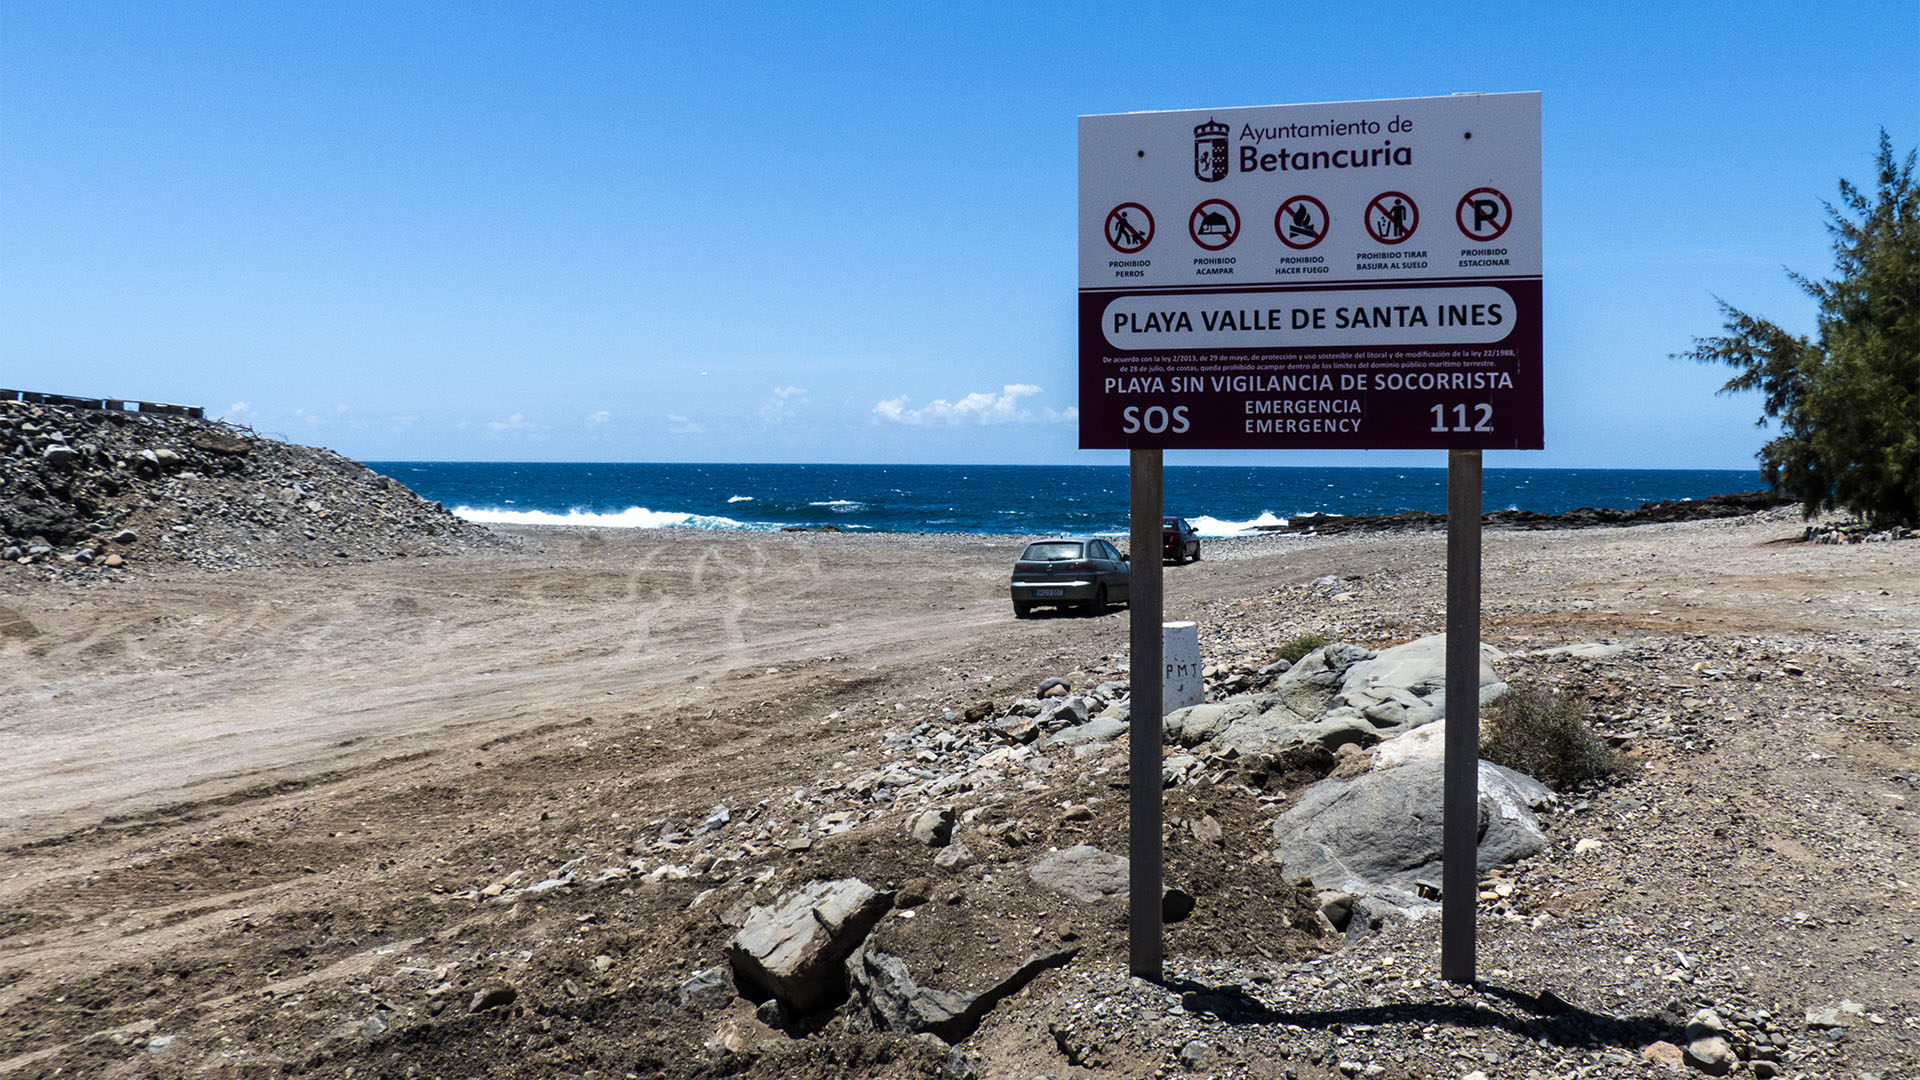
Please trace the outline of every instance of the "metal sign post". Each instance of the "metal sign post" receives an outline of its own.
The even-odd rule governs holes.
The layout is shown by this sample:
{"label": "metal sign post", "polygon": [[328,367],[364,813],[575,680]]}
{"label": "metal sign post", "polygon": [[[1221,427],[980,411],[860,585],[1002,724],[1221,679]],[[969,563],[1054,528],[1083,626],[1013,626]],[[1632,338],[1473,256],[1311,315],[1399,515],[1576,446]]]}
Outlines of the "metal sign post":
{"label": "metal sign post", "polygon": [[1443,978],[1462,984],[1476,981],[1475,916],[1478,891],[1477,876],[1481,567],[1482,452],[1477,449],[1451,449],[1448,464],[1447,587],[1445,666],[1446,686],[1444,748],[1441,970]]}
{"label": "metal sign post", "polygon": [[1129,966],[1131,975],[1157,982],[1162,978],[1163,947],[1162,924],[1163,840],[1162,832],[1163,620],[1162,560],[1163,452],[1158,449],[1135,449],[1130,452],[1130,588],[1129,925]]}

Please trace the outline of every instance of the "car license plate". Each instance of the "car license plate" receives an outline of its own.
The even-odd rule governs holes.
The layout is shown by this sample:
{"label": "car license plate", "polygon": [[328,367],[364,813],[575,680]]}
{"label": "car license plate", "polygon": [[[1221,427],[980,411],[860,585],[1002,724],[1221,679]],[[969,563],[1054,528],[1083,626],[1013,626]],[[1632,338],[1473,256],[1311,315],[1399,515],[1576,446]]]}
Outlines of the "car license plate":
{"label": "car license plate", "polygon": [[1056,598],[1064,596],[1064,588],[1038,588],[1034,590],[1035,597],[1043,597]]}

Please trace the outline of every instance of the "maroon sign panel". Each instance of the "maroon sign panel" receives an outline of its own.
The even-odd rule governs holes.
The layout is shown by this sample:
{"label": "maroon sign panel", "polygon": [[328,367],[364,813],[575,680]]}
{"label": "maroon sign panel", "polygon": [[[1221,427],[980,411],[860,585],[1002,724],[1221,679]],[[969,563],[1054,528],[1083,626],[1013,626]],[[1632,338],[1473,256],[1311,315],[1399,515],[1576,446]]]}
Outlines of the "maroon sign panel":
{"label": "maroon sign panel", "polygon": [[[1115,290],[1083,290],[1079,299],[1081,447],[1091,448],[1540,448],[1543,444],[1540,392],[1542,375],[1541,281],[1477,281],[1473,289],[1439,290],[1429,283],[1351,289],[1351,285],[1253,292],[1194,289],[1143,295]],[[1435,330],[1432,341],[1418,344],[1346,343],[1234,347],[1180,338],[1215,339],[1232,334],[1283,339],[1291,332],[1309,340],[1318,328],[1380,334],[1420,328]],[[1468,340],[1447,340],[1449,329],[1484,331],[1490,324],[1506,332],[1489,341],[1478,331]],[[1174,347],[1120,348],[1111,335],[1137,345],[1172,337]]]}
{"label": "maroon sign panel", "polygon": [[1079,417],[1082,448],[1293,449],[1536,449],[1544,446],[1539,127],[1538,94],[1494,95],[1081,117],[1080,149]]}

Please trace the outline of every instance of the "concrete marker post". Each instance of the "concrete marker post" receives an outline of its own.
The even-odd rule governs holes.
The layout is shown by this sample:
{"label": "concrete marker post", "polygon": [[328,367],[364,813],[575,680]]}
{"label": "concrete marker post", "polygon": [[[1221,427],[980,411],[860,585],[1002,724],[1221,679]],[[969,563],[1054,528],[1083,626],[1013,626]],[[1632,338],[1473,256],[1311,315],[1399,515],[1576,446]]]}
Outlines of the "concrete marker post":
{"label": "concrete marker post", "polygon": [[1482,456],[1480,449],[1450,449],[1448,464],[1446,679],[1443,791],[1443,847],[1441,961],[1442,977],[1452,982],[1470,984],[1476,982],[1476,932],[1478,807]]}
{"label": "concrete marker post", "polygon": [[1131,975],[1159,983],[1162,977],[1163,951],[1162,916],[1163,846],[1162,829],[1163,629],[1162,552],[1163,450],[1155,448],[1130,450],[1130,622],[1129,851],[1129,963]]}

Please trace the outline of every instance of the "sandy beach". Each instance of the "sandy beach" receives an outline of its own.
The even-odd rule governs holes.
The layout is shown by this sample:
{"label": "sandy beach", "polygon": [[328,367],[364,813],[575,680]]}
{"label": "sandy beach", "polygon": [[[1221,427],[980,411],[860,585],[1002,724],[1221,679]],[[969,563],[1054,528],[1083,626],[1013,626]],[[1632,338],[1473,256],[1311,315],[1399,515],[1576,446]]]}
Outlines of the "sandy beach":
{"label": "sandy beach", "polygon": [[[936,1076],[952,1055],[917,1038],[829,1028],[805,1039],[755,1029],[751,1010],[670,1004],[688,974],[721,962],[729,906],[832,872],[888,886],[938,873],[900,837],[909,807],[859,803],[832,783],[886,766],[914,725],[1028,697],[1050,676],[1084,687],[1125,676],[1127,616],[1013,619],[1005,588],[1018,537],[519,529],[509,551],[215,573],[179,565],[89,586],[0,579],[0,1075]],[[1514,889],[1482,913],[1483,969],[1596,1014],[1645,1017],[1712,1006],[1781,1031],[1780,1076],[1911,1076],[1920,1057],[1920,844],[1920,543],[1804,545],[1795,512],[1628,528],[1487,532],[1483,639],[1509,654],[1502,678],[1586,695],[1643,772],[1552,816],[1553,852],[1513,870]],[[1304,632],[1378,649],[1443,629],[1443,532],[1209,540],[1202,562],[1166,570],[1166,616],[1199,622],[1204,658],[1222,674],[1255,670]],[[1195,920],[1169,930],[1170,972],[1281,987],[1291,966],[1316,959],[1321,986],[1361,986],[1439,1008],[1460,992],[1435,984],[1435,924],[1399,925],[1347,947],[1288,922],[1287,896],[1236,894],[1234,881],[1282,880],[1283,867],[1254,870],[1283,801],[1225,783],[1168,792],[1170,830],[1205,813],[1229,832],[1214,848],[1169,847],[1174,872],[1201,883]],[[1144,1003],[1103,1029],[1101,1054],[1074,1055],[1056,1029],[1088,995],[1172,993],[1124,980],[1124,926],[1103,915],[1019,907],[1012,897],[979,940],[1071,934],[1080,957],[999,1006],[963,1048],[980,1075],[1141,1075],[1174,1063],[1186,1011]],[[1564,1039],[1544,1049],[1522,1023],[1473,1030],[1473,1058],[1410,1054],[1424,1023],[1374,1019],[1374,1037],[1215,1021],[1205,1039],[1214,1075],[1340,1076],[1340,1055],[1305,1049],[1338,1038],[1369,1045],[1387,1076],[1635,1075],[1659,1068],[1640,1046]],[[1124,791],[1113,791],[1107,756],[1059,754],[1052,767],[951,797],[959,807],[994,807],[968,834],[982,862],[958,875],[981,905],[1040,851],[1124,833]],[[605,886],[490,902],[571,862],[627,869]],[[722,803],[742,822],[666,851],[656,839]],[[790,843],[793,820],[845,810],[853,825],[806,847]],[[501,980],[517,988],[511,1009],[468,1012],[476,989]],[[1568,662],[1540,651],[1581,642],[1625,645],[1609,659]],[[1803,1014],[1845,1003],[1841,1021],[1819,1028]]]}

